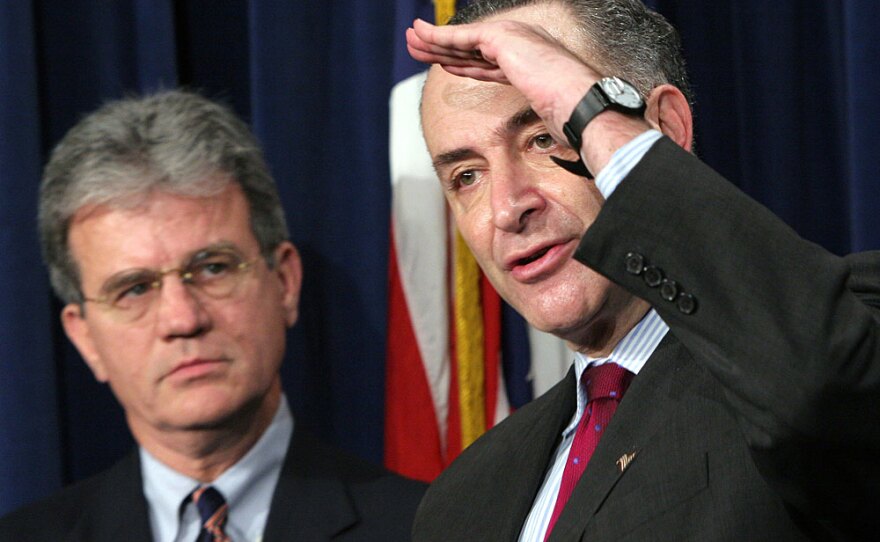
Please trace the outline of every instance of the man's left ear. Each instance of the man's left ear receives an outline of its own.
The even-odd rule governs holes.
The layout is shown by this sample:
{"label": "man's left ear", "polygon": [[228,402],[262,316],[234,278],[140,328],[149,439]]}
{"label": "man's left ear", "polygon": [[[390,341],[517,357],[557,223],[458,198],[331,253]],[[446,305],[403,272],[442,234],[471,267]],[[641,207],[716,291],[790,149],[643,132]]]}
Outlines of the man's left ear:
{"label": "man's left ear", "polygon": [[669,84],[663,84],[653,89],[648,97],[645,118],[653,127],[661,132],[687,151],[691,151],[693,140],[693,118],[689,103],[679,88]]}
{"label": "man's left ear", "polygon": [[302,268],[299,253],[293,244],[288,241],[283,241],[275,250],[275,266],[273,270],[280,281],[282,297],[282,304],[285,316],[285,320],[288,327],[293,326],[298,318],[298,306],[302,281]]}

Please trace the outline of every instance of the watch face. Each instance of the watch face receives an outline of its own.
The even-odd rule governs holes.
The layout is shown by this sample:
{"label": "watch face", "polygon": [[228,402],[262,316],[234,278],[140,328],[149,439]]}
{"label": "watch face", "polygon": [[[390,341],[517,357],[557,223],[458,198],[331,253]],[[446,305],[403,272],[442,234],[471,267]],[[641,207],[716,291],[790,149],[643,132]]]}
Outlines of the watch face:
{"label": "watch face", "polygon": [[629,83],[624,80],[617,77],[608,77],[600,80],[599,83],[611,101],[627,108],[637,109],[643,106],[643,101],[637,90]]}

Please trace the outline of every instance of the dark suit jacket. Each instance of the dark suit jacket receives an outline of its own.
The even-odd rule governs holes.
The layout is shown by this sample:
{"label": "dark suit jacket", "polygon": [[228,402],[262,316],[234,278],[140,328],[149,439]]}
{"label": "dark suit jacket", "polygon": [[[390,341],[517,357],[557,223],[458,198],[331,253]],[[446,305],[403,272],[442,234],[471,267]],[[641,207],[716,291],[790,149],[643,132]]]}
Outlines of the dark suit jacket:
{"label": "dark suit jacket", "polygon": [[[618,187],[584,237],[575,258],[650,302],[672,329],[629,388],[556,525],[549,540],[776,541],[874,538],[880,530],[880,326],[875,309],[880,299],[880,252],[839,258],[797,237],[790,229],[690,155],[663,138]],[[431,486],[416,516],[414,541],[516,541],[562,433],[575,408],[575,382],[570,373],[563,381],[479,439]],[[697,302],[690,315],[646,283],[645,273],[631,274],[626,268],[635,253]],[[635,453],[628,464],[620,458]]]}
{"label": "dark suit jacket", "polygon": [[[373,465],[329,447],[297,429],[294,433],[274,494],[264,536],[264,542],[287,540],[306,541],[407,541],[415,509],[424,491],[424,484],[399,477]],[[134,451],[114,466],[92,478],[65,489],[48,499],[22,509],[0,519],[0,542],[32,541],[152,542],[146,501],[143,493],[138,453]]]}

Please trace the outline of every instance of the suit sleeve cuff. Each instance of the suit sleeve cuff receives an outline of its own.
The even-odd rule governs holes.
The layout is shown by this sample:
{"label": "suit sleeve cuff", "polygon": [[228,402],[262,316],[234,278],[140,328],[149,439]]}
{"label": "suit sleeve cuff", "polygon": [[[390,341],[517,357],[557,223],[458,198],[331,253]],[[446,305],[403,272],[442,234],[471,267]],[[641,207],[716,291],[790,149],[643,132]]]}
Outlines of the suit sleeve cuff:
{"label": "suit sleeve cuff", "polygon": [[596,177],[595,181],[598,189],[604,198],[608,199],[620,183],[639,162],[655,142],[662,137],[662,133],[652,129],[641,134],[630,141],[616,151],[606,166]]}

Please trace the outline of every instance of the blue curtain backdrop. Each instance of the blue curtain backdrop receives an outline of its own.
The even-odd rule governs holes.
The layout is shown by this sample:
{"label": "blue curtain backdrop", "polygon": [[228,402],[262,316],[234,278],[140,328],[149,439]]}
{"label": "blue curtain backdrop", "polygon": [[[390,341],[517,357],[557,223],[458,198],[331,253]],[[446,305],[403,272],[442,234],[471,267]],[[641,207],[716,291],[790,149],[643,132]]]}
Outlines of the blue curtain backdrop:
{"label": "blue curtain backdrop", "polygon": [[[300,424],[369,459],[381,460],[389,199],[387,98],[395,76],[410,62],[402,47],[402,31],[415,14],[431,17],[430,0],[335,0],[331,2],[118,0],[112,2],[21,0],[0,3],[0,514],[105,467],[132,446],[120,410],[106,387],[97,384],[58,328],[58,302],[52,298],[40,260],[34,221],[40,170],[49,149],[76,120],[109,98],[183,84],[225,101],[253,125],[280,186],[294,241],[302,252],[306,272],[300,323],[292,330],[284,374],[286,389]],[[875,28],[880,6],[873,0],[849,0],[845,2],[655,0],[650,3],[680,28],[695,90],[698,151],[706,161],[766,205],[806,237],[837,253],[880,247],[880,185],[877,181],[880,44]]]}

